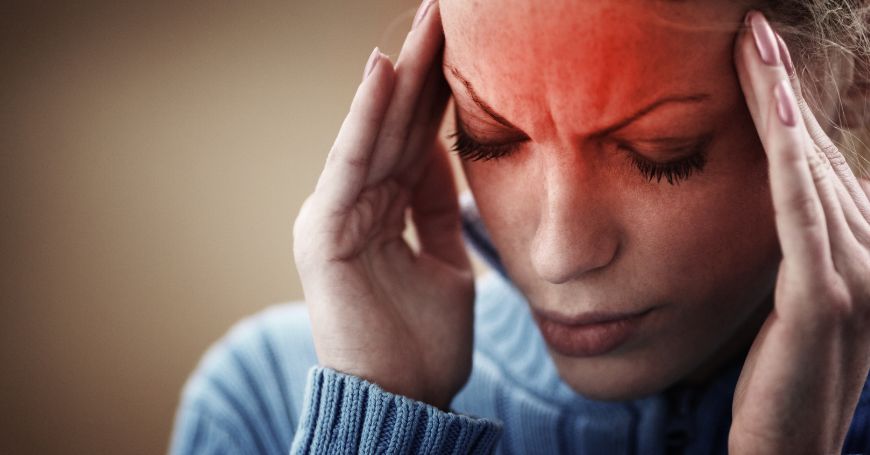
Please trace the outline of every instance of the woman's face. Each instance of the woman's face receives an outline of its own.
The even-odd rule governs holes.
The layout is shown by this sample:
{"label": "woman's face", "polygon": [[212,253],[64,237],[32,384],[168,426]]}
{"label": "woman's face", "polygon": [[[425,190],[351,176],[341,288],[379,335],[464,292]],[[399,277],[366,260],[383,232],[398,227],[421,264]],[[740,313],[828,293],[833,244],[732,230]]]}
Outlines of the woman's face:
{"label": "woman's face", "polygon": [[[693,2],[530,0],[475,1],[442,0],[441,8],[446,38],[444,72],[453,92],[458,121],[468,137],[461,142],[467,154],[499,158],[464,161],[464,170],[486,225],[510,275],[533,309],[570,316],[592,312],[634,312],[652,309],[626,342],[604,353],[567,354],[561,349],[548,348],[563,379],[581,394],[597,399],[626,399],[654,393],[679,380],[702,380],[732,355],[748,346],[768,311],[779,255],[768,186],[765,156],[741,92],[732,59],[733,43],[746,8],[738,2],[705,1]],[[475,151],[468,148],[473,141],[491,145]]]}

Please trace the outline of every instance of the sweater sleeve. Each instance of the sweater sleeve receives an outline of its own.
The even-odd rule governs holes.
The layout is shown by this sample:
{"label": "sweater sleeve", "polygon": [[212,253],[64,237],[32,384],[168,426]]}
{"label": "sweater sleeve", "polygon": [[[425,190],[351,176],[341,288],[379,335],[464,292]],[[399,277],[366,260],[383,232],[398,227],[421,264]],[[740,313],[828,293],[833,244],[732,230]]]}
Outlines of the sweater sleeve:
{"label": "sweater sleeve", "polygon": [[309,369],[302,413],[291,448],[291,454],[327,453],[332,454],[356,453],[373,454],[385,453],[442,454],[478,454],[491,453],[495,447],[502,430],[500,422],[440,410],[434,406],[386,391],[377,385],[358,377],[315,365]]}

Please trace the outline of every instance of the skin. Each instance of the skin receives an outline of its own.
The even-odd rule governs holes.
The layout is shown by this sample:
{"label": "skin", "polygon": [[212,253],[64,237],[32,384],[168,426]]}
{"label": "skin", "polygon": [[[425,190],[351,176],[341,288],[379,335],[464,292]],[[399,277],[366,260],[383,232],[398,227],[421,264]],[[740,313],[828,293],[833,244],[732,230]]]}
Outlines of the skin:
{"label": "skin", "polygon": [[[529,2],[520,0],[512,2],[441,2],[445,35],[445,72],[466,130],[478,140],[494,142],[517,135],[496,122],[477,106],[449,67],[458,68],[482,100],[531,139],[516,154],[497,160],[464,163],[465,173],[487,227],[512,279],[534,307],[570,315],[592,311],[632,312],[657,307],[631,341],[603,356],[573,358],[549,350],[562,378],[578,392],[597,399],[626,399],[653,393],[683,378],[700,382],[737,350],[746,349],[767,312],[780,257],[770,201],[766,162],[732,64],[733,31],[683,30],[650,14],[648,2]],[[677,185],[647,181],[609,140],[622,139],[646,148],[645,157],[662,162],[685,155],[648,145],[651,140],[675,136],[693,143],[706,134],[713,134],[704,171]],[[678,10],[688,23],[714,25],[714,18],[739,25],[744,11],[731,2],[691,2]],[[600,142],[589,134],[611,125],[664,96],[708,94],[702,102],[667,104]]]}
{"label": "skin", "polygon": [[[470,132],[500,141],[521,138],[524,145],[496,161],[466,163],[465,170],[483,216],[510,274],[534,308],[570,313],[593,310],[630,311],[655,307],[634,338],[619,348],[602,355],[572,358],[550,351],[563,379],[580,393],[599,399],[624,399],[656,392],[678,381],[703,382],[732,356],[749,349],[735,393],[729,453],[839,453],[870,364],[870,203],[870,185],[855,178],[802,99],[801,83],[787,70],[788,50],[758,14],[749,29],[741,26],[744,10],[728,2],[679,2],[663,15],[694,25],[727,22],[731,28],[690,30],[656,21],[635,2],[498,2],[456,2],[425,2],[395,64],[375,50],[313,194],[305,202],[294,225],[294,253],[309,311],[320,366],[359,376],[386,389],[446,409],[471,372],[474,287],[472,271],[461,240],[456,197],[443,143],[437,140],[437,131],[450,94]],[[675,135],[711,137],[706,168],[675,185],[645,180],[612,143],[648,144],[657,137]],[[591,135],[657,97],[685,91],[707,94],[702,103],[666,106],[623,129],[603,135]],[[512,128],[477,113],[460,74]],[[414,249],[403,237],[406,209],[410,209],[420,245]]]}

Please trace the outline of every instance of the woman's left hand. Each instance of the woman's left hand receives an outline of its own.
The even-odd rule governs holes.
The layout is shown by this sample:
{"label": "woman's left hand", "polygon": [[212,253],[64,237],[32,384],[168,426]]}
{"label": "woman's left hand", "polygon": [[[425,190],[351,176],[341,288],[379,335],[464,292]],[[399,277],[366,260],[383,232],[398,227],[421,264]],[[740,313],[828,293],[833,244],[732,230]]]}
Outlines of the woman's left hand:
{"label": "woman's left hand", "polygon": [[775,34],[761,13],[751,12],[735,46],[735,59],[742,89],[769,162],[769,178],[782,257],[774,295],[774,308],[760,330],[747,357],[735,393],[729,443],[730,453],[801,453],[824,454],[840,453],[870,366],[870,183],[856,178],[837,149],[819,125],[804,101],[785,43]]}

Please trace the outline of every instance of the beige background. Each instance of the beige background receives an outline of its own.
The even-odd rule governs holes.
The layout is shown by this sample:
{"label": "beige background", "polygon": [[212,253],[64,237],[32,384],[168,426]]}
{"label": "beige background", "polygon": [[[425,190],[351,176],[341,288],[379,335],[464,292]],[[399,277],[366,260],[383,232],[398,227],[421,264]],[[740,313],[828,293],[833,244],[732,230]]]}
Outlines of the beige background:
{"label": "beige background", "polygon": [[151,454],[165,452],[181,386],[207,346],[225,332],[233,322],[272,303],[302,297],[292,260],[291,222],[320,167],[350,101],[372,46],[379,45],[394,59],[416,7],[414,0],[242,2],[105,2],[6,1],[0,7],[0,284],[2,295],[0,310],[0,454],[105,453]]}

